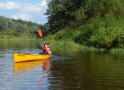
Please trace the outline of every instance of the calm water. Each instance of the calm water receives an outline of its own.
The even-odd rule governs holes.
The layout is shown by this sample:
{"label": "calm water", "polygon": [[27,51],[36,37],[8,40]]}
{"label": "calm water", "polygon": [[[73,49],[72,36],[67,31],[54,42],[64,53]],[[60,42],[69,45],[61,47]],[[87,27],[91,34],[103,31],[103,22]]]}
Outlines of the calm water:
{"label": "calm water", "polygon": [[30,43],[25,45],[17,44],[10,44],[0,43],[0,90],[124,90],[124,55],[120,54],[121,55],[114,55],[107,52],[102,53],[98,52],[87,52],[76,50],[70,49],[72,50],[62,49],[53,49],[53,55],[51,60],[43,61],[35,61],[18,63],[14,63],[13,60],[13,52],[18,51],[18,52],[29,53],[36,53],[40,52],[40,50],[39,46],[35,43]]}

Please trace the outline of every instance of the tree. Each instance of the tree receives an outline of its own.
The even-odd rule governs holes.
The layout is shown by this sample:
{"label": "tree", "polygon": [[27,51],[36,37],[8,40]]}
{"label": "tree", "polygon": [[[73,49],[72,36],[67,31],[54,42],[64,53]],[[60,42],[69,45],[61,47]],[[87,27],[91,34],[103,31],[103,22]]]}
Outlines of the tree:
{"label": "tree", "polygon": [[88,18],[90,18],[95,17],[99,15],[99,16],[103,17],[107,14],[110,13],[117,17],[119,16],[123,16],[124,14],[124,7],[121,0],[88,0],[86,6],[87,14]]}
{"label": "tree", "polygon": [[6,31],[7,29],[7,25],[8,27],[7,23],[6,18],[2,16],[0,16],[0,31]]}
{"label": "tree", "polygon": [[[87,0],[51,0],[53,1],[49,2],[48,7],[48,9],[46,13],[44,14],[48,15],[48,23],[51,29],[51,31],[55,31],[56,32],[61,29],[68,27],[73,27],[79,25],[80,22],[81,24],[84,17],[85,19],[85,14],[84,16],[85,12],[83,8],[86,7],[82,5],[85,5],[86,1]],[[74,23],[77,22],[78,22],[78,23]],[[80,12],[80,16],[79,14]],[[79,19],[78,17],[79,15]],[[75,24],[72,24],[73,23]]]}

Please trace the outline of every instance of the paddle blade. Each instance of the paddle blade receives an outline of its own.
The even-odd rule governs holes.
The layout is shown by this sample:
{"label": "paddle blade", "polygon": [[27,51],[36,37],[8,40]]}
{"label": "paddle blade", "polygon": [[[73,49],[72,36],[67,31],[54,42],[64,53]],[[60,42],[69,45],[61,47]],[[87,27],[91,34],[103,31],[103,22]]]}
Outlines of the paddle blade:
{"label": "paddle blade", "polygon": [[38,30],[38,34],[41,38],[43,35],[41,30]]}

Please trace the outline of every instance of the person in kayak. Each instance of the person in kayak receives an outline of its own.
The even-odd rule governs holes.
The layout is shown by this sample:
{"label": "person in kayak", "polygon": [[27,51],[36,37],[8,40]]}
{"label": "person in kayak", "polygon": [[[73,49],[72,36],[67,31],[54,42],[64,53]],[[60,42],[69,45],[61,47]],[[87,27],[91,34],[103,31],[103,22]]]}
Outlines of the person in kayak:
{"label": "person in kayak", "polygon": [[50,54],[50,46],[46,43],[44,41],[43,47],[42,45],[43,54]]}

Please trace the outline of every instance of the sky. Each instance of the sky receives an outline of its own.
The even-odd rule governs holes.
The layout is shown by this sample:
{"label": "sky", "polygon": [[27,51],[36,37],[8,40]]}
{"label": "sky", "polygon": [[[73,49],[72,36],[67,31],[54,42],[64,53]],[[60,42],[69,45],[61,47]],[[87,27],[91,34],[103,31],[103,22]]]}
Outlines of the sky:
{"label": "sky", "polygon": [[0,16],[4,16],[8,18],[20,19],[25,21],[29,21],[40,24],[43,24],[47,23],[47,16],[43,14],[46,12],[47,8],[47,0],[0,0]]}

